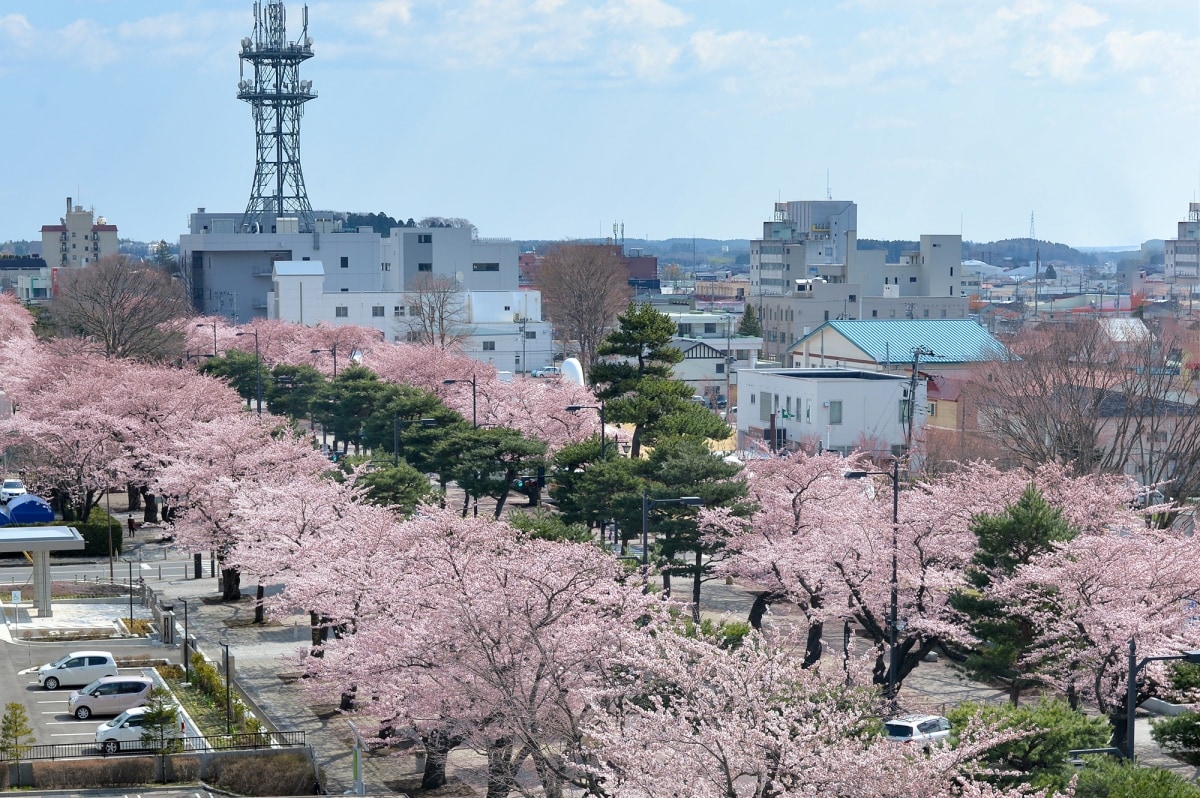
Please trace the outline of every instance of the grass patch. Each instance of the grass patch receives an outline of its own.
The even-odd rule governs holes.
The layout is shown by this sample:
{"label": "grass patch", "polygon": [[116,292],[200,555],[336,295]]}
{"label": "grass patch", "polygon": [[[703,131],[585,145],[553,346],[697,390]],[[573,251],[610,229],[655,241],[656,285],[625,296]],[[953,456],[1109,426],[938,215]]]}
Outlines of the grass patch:
{"label": "grass patch", "polygon": [[[223,694],[219,700],[202,691],[195,683],[184,683],[184,670],[179,665],[160,665],[156,669],[169,687],[180,704],[191,718],[202,736],[219,736],[227,733],[225,700]],[[261,730],[253,721],[247,718],[239,722],[236,711],[234,712],[232,729],[234,734],[256,732]],[[236,694],[231,694],[231,704],[238,701]]]}
{"label": "grass patch", "polygon": [[135,636],[144,637],[148,636],[152,630],[152,624],[150,620],[146,619],[139,619],[121,618],[122,621],[128,631]]}

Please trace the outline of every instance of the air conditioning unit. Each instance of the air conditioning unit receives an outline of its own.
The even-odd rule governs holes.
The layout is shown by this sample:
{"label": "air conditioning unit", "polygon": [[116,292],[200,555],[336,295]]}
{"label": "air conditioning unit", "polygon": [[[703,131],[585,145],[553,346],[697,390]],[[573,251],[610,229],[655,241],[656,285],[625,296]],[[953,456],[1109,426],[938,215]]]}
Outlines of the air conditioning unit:
{"label": "air conditioning unit", "polygon": [[830,402],[828,401],[824,401],[823,403],[823,407],[828,408],[830,407]]}

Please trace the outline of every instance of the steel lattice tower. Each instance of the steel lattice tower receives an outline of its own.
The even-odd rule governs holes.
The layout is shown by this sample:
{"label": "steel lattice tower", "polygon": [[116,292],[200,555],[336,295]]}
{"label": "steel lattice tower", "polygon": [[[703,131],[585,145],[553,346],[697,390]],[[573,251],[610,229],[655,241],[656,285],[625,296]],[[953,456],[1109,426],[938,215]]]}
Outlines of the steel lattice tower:
{"label": "steel lattice tower", "polygon": [[[255,1],[254,5],[255,23],[252,37],[241,41],[241,74],[237,96],[251,105],[256,137],[256,167],[251,195],[242,220],[242,229],[247,232],[266,231],[279,217],[296,217],[301,233],[313,230],[312,210],[307,196],[300,162],[299,135],[304,103],[316,97],[311,81],[299,80],[299,65],[313,56],[312,41],[307,35],[308,11],[304,6],[301,35],[295,42],[289,42],[286,35],[285,9],[282,0]],[[252,78],[246,79],[247,64],[254,70]]]}

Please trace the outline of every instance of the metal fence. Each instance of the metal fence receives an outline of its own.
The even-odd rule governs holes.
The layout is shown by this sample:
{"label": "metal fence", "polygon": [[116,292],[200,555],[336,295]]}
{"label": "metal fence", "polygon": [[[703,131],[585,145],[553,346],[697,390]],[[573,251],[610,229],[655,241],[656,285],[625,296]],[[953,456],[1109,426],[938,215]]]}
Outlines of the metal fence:
{"label": "metal fence", "polygon": [[[168,753],[201,753],[226,750],[250,750],[270,748],[302,747],[306,745],[304,731],[279,731],[175,738],[181,745],[179,750]],[[0,764],[20,761],[47,760],[107,756],[100,742],[22,746],[19,751],[0,751]],[[117,755],[129,753],[147,755],[155,752],[132,743],[123,743]]]}

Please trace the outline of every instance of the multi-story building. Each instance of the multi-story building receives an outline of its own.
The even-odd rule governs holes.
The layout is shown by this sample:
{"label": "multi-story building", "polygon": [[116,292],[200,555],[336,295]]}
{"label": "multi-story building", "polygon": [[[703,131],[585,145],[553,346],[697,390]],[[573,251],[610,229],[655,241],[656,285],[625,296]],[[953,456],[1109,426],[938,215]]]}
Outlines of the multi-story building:
{"label": "multi-story building", "polygon": [[669,309],[664,311],[677,326],[678,334],[672,343],[684,353],[684,360],[675,366],[672,376],[691,385],[697,395],[712,407],[722,407],[727,404],[736,404],[738,373],[757,368],[757,355],[762,346],[762,338],[737,334],[740,316],[716,311],[674,311]]}
{"label": "multi-story building", "polygon": [[1176,238],[1165,241],[1164,275],[1167,283],[1187,288],[1187,293],[1194,293],[1197,285],[1200,281],[1200,203],[1192,201],[1189,205],[1188,220],[1178,222]]}
{"label": "multi-story building", "polygon": [[41,228],[42,248],[42,257],[50,267],[81,267],[118,252],[118,230],[116,226],[108,224],[104,217],[96,218],[92,209],[86,209],[81,206],[72,204],[72,200],[69,196],[66,200],[66,214],[57,225],[45,225]]}

